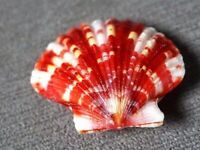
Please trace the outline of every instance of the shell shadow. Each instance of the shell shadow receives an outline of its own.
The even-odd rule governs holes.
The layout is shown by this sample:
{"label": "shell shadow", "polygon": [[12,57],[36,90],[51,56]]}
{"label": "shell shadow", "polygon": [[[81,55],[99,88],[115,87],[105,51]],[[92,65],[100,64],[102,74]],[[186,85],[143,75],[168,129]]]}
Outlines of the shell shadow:
{"label": "shell shadow", "polygon": [[179,49],[182,55],[185,63],[185,67],[186,71],[185,76],[181,84],[167,95],[168,96],[165,96],[159,104],[160,109],[163,111],[166,117],[166,120],[169,121],[173,119],[180,121],[186,119],[186,116],[183,111],[183,105],[179,105],[182,104],[183,104],[186,99],[182,96],[183,93],[187,91],[188,92],[194,89],[195,85],[200,81],[199,74],[200,76],[200,64],[198,63],[198,59],[196,55],[190,51],[190,47],[185,43],[181,42],[178,38],[173,35],[169,35],[171,34],[167,32],[163,32],[166,36],[174,42],[174,43]]}

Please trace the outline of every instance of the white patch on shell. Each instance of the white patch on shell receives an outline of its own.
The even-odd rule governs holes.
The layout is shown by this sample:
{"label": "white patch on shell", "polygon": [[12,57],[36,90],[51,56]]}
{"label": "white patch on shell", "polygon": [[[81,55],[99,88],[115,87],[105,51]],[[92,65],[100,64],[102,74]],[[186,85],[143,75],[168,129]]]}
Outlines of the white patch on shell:
{"label": "white patch on shell", "polygon": [[52,50],[55,54],[59,55],[64,48],[59,44],[54,42],[51,43],[47,46],[47,50]]}
{"label": "white patch on shell", "polygon": [[66,53],[65,53],[63,58],[64,60],[64,62],[66,62],[70,64],[74,67],[76,67],[78,63],[78,59],[74,56],[74,54],[68,52]]}
{"label": "white patch on shell", "polygon": [[155,89],[155,93],[156,95],[162,93],[163,91],[163,84],[159,77],[158,76],[156,72],[155,72],[151,75],[151,79],[154,85]]}
{"label": "white patch on shell", "polygon": [[167,68],[170,72],[172,77],[173,82],[174,82],[178,79],[176,78],[183,78],[183,77],[185,73],[184,65],[182,56],[180,54],[175,57],[166,61],[165,64]]}
{"label": "white patch on shell", "polygon": [[152,39],[148,40],[144,48],[144,51],[143,49],[141,53],[146,56],[148,56],[149,52],[149,50],[152,50],[154,46],[156,41],[155,40],[153,37]]}
{"label": "white patch on shell", "polygon": [[91,119],[92,118],[90,118],[87,116],[82,116],[84,115],[81,116],[74,114],[74,118],[73,118],[75,125],[75,129],[76,127],[77,131],[80,131],[78,132],[85,130],[92,130],[93,128],[93,123]]}
{"label": "white patch on shell", "polygon": [[156,91],[156,95],[157,95],[163,92],[163,84],[161,80],[159,79],[158,81],[154,83],[154,84]]}
{"label": "white patch on shell", "polygon": [[163,92],[163,84],[159,77],[158,76],[156,72],[152,73],[152,70],[148,69],[146,72],[146,74],[154,85],[155,89],[155,93],[156,95],[162,92]]}
{"label": "white patch on shell", "polygon": [[149,40],[146,45],[146,47],[150,48],[151,49],[154,47],[155,43],[156,42],[154,38],[150,40]]}
{"label": "white patch on shell", "polygon": [[48,64],[47,69],[50,74],[53,74],[55,71],[56,70],[56,66],[50,65],[49,66]]}
{"label": "white patch on shell", "polygon": [[39,83],[40,84],[42,88],[47,89],[47,87],[52,75],[51,73],[37,70],[33,70],[32,72],[31,79],[31,84],[34,84],[32,85]]}
{"label": "white patch on shell", "polygon": [[106,103],[106,107],[107,111],[111,113],[112,114],[114,114],[118,112],[119,105],[120,103],[117,97],[112,96],[112,97],[105,101]]}
{"label": "white patch on shell", "polygon": [[66,87],[64,94],[63,94],[62,98],[68,102],[69,102],[70,98],[70,95],[73,90],[74,86],[75,87],[77,83],[75,80],[73,83]]}
{"label": "white patch on shell", "polygon": [[58,67],[60,67],[63,63],[63,59],[59,57],[53,57],[52,60],[53,64],[57,66]]}
{"label": "white patch on shell", "polygon": [[83,98],[85,95],[85,93],[82,93],[78,101],[78,104],[81,105],[82,105],[83,99]]}
{"label": "white patch on shell", "polygon": [[141,33],[136,42],[135,49],[133,50],[139,53],[141,53],[149,39],[157,32],[154,28],[150,27],[146,27],[148,28],[145,28],[143,32]]}
{"label": "white patch on shell", "polygon": [[[106,43],[105,29],[104,22],[103,22],[100,20],[96,20],[94,21],[93,21],[91,25],[95,34],[94,33],[97,43],[98,47],[99,46]],[[98,34],[99,31],[103,31],[99,33]]]}
{"label": "white patch on shell", "polygon": [[152,102],[151,100],[147,102],[143,107],[139,109],[137,113],[133,114],[134,115],[130,117],[132,118],[130,118],[134,125],[135,124],[137,125],[135,126],[146,127],[155,127],[161,125],[159,124],[155,124],[158,123],[163,122],[164,118],[164,115],[160,110],[157,104],[157,102],[153,101]]}

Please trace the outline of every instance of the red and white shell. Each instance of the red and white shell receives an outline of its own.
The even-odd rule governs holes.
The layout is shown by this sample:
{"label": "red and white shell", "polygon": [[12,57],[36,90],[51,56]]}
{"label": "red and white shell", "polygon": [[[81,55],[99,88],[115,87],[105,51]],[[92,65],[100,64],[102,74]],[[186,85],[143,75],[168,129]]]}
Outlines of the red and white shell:
{"label": "red and white shell", "polygon": [[33,87],[38,93],[51,100],[62,104],[70,108],[73,113],[75,126],[78,132],[83,133],[88,133],[113,129],[118,129],[128,127],[156,127],[163,124],[164,116],[157,105],[158,101],[181,82],[184,76],[185,72],[183,59],[176,46],[161,33],[150,27],[144,27],[142,24],[128,20],[122,21],[114,19],[110,19],[105,22],[100,20],[96,20],[90,24],[82,24],[78,27],[72,28],[65,34],[58,37],[56,41],[49,44],[35,65],[31,78],[31,83]]}

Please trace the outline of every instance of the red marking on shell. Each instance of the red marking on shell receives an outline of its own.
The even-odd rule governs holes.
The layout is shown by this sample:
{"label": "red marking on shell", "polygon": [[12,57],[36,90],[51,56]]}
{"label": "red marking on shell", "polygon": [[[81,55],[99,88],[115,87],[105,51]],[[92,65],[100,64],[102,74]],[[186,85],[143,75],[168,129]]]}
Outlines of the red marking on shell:
{"label": "red marking on shell", "polygon": [[78,27],[70,29],[66,34],[59,36],[55,42],[49,44],[46,50],[37,61],[31,77],[31,84],[36,91],[45,97],[69,107],[73,112],[75,125],[77,130],[82,133],[87,133],[135,126],[140,127],[153,127],[162,125],[164,116],[157,106],[157,102],[166,94],[174,88],[180,83],[184,76],[185,71],[182,57],[175,45],[162,34],[158,32],[153,28],[149,27],[145,27],[141,24],[127,20],[121,21],[114,19],[110,19],[105,22],[98,20],[94,21],[91,25],[87,24],[83,24]]}

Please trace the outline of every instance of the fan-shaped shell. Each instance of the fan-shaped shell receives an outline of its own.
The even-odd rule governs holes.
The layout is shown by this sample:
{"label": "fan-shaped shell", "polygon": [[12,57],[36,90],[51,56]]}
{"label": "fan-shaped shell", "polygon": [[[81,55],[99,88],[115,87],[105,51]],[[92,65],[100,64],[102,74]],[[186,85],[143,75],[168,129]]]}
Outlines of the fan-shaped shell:
{"label": "fan-shaped shell", "polygon": [[56,41],[49,44],[35,65],[31,78],[31,83],[33,87],[38,93],[51,100],[62,104],[70,108],[74,115],[75,128],[81,133],[108,130],[134,126],[139,127],[155,127],[163,124],[164,115],[159,109],[157,105],[158,101],[181,82],[185,73],[184,65],[182,57],[175,45],[161,33],[150,27],[144,27],[141,23],[133,22],[128,20],[122,21],[111,19],[104,22],[100,20],[95,20],[91,25],[87,24],[82,24],[78,27],[72,28],[65,34],[58,37]]}

